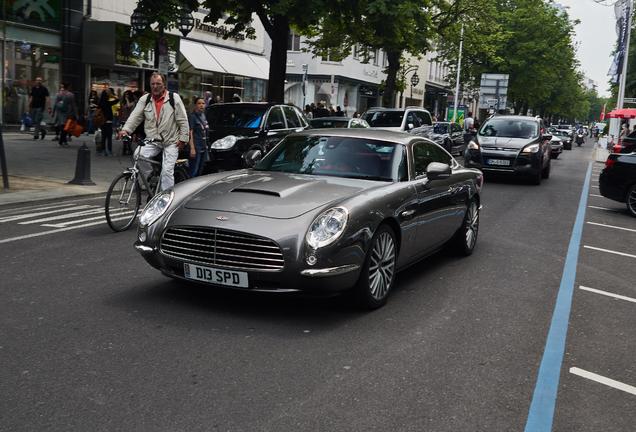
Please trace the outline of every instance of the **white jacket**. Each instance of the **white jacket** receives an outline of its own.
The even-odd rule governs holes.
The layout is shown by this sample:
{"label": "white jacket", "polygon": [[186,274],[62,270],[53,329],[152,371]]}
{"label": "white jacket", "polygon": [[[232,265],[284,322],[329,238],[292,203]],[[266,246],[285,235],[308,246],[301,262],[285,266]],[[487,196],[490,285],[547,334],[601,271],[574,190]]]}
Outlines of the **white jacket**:
{"label": "white jacket", "polygon": [[154,99],[147,103],[147,98],[151,98],[151,93],[141,97],[122,129],[130,135],[143,120],[146,137],[157,139],[163,139],[163,143],[158,144],[164,146],[173,145],[180,141],[185,143],[189,142],[189,125],[186,110],[182,100],[177,93],[173,93],[175,107],[173,109],[169,102],[169,92],[166,91],[163,98],[163,105],[158,117],[155,108],[155,104]]}

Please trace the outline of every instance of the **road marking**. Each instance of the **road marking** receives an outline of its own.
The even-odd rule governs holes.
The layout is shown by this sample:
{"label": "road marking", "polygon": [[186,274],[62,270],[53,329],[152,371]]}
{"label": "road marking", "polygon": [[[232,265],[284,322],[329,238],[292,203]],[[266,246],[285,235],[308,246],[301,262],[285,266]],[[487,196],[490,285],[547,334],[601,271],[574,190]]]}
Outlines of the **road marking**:
{"label": "road marking", "polygon": [[[87,218],[54,224],[42,224],[41,226],[45,227],[62,228],[69,226],[94,220],[101,220],[106,222],[105,213],[101,215],[96,217]],[[122,212],[121,215],[128,215],[132,214],[135,210],[129,210],[131,211]],[[124,219],[122,218],[117,218],[117,220]]]}
{"label": "road marking", "polygon": [[621,252],[590,246],[584,245],[583,247],[587,249],[595,250],[612,254],[629,257],[634,258],[636,258],[636,255],[629,254],[627,253]]}
{"label": "road marking", "polygon": [[605,385],[614,388],[631,394],[636,395],[636,387],[602,376],[576,367],[572,367],[569,371],[571,373],[582,377]]}
{"label": "road marking", "polygon": [[72,203],[82,202],[90,200],[105,200],[105,195],[103,196],[89,197],[72,200],[65,201],[62,203],[54,205],[48,204],[42,204],[29,206],[25,206],[15,207],[8,209],[0,209],[0,214],[3,214],[12,212],[31,211],[46,210],[54,208],[59,208],[64,206],[68,206],[75,205]]}
{"label": "road marking", "polygon": [[636,232],[636,229],[627,228],[616,226],[599,223],[591,222],[588,221],[587,224],[604,227],[609,228],[622,230],[632,232]]}
{"label": "road marking", "polygon": [[550,432],[552,427],[560,376],[564,353],[570,313],[575,282],[579,251],[584,223],[587,200],[589,192],[592,167],[593,162],[589,161],[581,194],[578,209],[569,244],[559,289],[543,355],[541,362],[524,432]]}
{"label": "road marking", "polygon": [[67,207],[59,209],[40,212],[23,214],[11,216],[0,218],[0,223],[16,221],[16,220],[29,219],[33,217],[36,217],[50,214],[57,213],[69,210],[79,210],[96,207],[92,205],[79,205],[81,206]]}
{"label": "road marking", "polygon": [[72,206],[75,204],[69,203],[65,204],[61,204],[50,206],[23,207],[15,208],[10,209],[0,210],[0,213],[9,213],[13,211],[14,213],[18,214],[21,212],[25,212],[45,210],[54,209],[64,207]]}
{"label": "road marking", "polygon": [[587,207],[589,208],[601,210],[615,212],[621,212],[621,210],[616,209],[608,208],[597,206],[596,206],[591,205]]}
{"label": "road marking", "polygon": [[589,187],[598,189],[600,187],[598,186],[591,186]]}
{"label": "road marking", "polygon": [[604,196],[597,194],[591,194],[588,196],[597,197],[605,198]]}
{"label": "road marking", "polygon": [[[41,232],[26,235],[5,239],[1,239],[0,243],[6,243],[14,241],[22,240],[30,238],[62,232],[101,224],[105,224],[103,220],[99,220],[101,221],[89,223],[82,225],[63,228]],[[112,219],[116,221],[119,220],[127,219],[128,216],[124,217]]]}
{"label": "road marking", "polygon": [[579,286],[580,289],[591,292],[606,296],[611,297],[618,299],[623,300],[630,302],[636,303],[636,299],[625,296],[604,291],[588,287],[583,286]]}
{"label": "road marking", "polygon": [[34,224],[43,222],[47,222],[55,220],[66,219],[80,216],[84,216],[99,213],[103,213],[104,209],[100,207],[97,207],[92,209],[55,216],[38,219],[34,220],[30,220],[25,222],[18,222],[22,225]]}

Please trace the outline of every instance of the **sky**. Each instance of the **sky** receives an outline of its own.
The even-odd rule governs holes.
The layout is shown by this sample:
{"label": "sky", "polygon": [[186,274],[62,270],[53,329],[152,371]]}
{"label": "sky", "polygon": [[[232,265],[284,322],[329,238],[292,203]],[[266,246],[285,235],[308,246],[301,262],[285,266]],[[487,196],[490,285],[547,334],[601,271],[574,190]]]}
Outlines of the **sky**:
{"label": "sky", "polygon": [[[614,8],[598,4],[592,0],[556,0],[562,5],[568,7],[567,11],[571,19],[578,19],[582,22],[575,27],[576,35],[576,42],[578,42],[577,57],[581,64],[581,68],[586,77],[595,81],[600,96],[609,96],[609,89],[607,73],[611,64],[611,58],[610,54],[614,48],[617,38],[615,28],[616,22],[614,14]],[[605,0],[604,3],[614,3],[614,0]]]}

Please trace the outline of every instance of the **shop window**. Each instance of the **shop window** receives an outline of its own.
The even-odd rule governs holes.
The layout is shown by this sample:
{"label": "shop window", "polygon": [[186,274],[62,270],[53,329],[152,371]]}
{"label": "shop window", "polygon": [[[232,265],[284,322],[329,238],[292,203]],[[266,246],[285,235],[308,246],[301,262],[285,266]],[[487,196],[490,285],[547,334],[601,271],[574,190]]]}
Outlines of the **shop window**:
{"label": "shop window", "polygon": [[291,31],[289,32],[288,41],[288,45],[287,50],[292,51],[300,51],[300,35],[295,34],[295,33]]}

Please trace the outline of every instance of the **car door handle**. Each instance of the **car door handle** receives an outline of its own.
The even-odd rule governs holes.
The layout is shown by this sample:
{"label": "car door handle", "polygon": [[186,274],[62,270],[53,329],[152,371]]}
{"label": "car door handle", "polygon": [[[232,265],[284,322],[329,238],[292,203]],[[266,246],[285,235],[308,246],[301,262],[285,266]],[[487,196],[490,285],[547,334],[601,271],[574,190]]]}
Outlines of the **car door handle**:
{"label": "car door handle", "polygon": [[413,209],[409,210],[406,210],[402,212],[401,211],[401,216],[405,218],[411,217],[415,212],[415,210]]}

